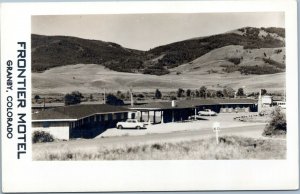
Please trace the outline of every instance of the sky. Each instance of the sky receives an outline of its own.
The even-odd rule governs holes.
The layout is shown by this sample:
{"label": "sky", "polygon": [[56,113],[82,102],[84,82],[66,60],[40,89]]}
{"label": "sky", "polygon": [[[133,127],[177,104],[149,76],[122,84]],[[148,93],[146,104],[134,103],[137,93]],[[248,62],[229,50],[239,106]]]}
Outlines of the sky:
{"label": "sky", "polygon": [[247,26],[254,27],[284,27],[284,13],[280,12],[271,12],[267,13],[206,13],[184,14],[130,14],[98,15],[68,15],[36,16],[32,16],[32,33],[43,35],[56,35],[73,36],[82,38],[114,42],[128,48],[142,50],[148,50],[152,48],[174,42],[192,38],[205,36],[227,32],[236,29]]}

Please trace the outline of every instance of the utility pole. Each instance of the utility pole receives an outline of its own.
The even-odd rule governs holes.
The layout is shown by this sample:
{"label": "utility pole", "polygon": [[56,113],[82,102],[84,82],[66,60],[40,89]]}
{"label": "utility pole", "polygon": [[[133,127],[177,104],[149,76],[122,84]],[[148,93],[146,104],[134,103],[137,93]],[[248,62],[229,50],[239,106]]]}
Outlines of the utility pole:
{"label": "utility pole", "polygon": [[43,110],[45,110],[45,96],[43,99]]}
{"label": "utility pole", "polygon": [[104,95],[103,100],[103,104],[106,104],[106,88],[104,88]]}
{"label": "utility pole", "polygon": [[258,113],[260,113],[262,109],[262,101],[261,90],[261,88],[259,92],[258,103]]}
{"label": "utility pole", "polygon": [[134,104],[133,95],[132,86],[130,86],[130,90],[131,102],[131,106],[132,108]]}

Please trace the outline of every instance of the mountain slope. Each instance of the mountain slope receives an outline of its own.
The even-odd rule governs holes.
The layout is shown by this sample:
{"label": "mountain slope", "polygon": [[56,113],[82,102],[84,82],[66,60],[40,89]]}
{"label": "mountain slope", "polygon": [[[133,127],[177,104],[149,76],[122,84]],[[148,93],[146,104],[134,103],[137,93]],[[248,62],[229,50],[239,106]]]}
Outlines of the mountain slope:
{"label": "mountain slope", "polygon": [[[285,71],[285,48],[271,48],[249,49],[244,49],[243,46],[230,45],[213,50],[192,61],[171,69],[170,70],[171,73],[182,74],[201,74],[201,75],[213,73],[228,73],[236,71],[244,72],[245,68],[253,67],[257,68],[257,72],[251,74],[267,74],[283,72]],[[269,71],[269,72],[260,71],[260,66]],[[274,64],[281,64],[278,67]]]}
{"label": "mountain slope", "polygon": [[[32,72],[42,71],[54,67],[80,63],[87,64],[101,64],[110,69],[121,72],[127,72],[160,75],[167,74],[175,68],[182,65],[187,66],[195,60],[214,50],[233,45],[242,47],[245,50],[252,50],[266,48],[280,48],[284,50],[285,44],[285,34],[283,28],[256,28],[246,27],[222,34],[199,38],[195,38],[157,47],[146,52],[128,49],[114,43],[92,40],[88,40],[72,37],[32,35]],[[256,67],[260,71],[255,71],[251,65],[240,67],[223,67],[224,72],[236,70],[242,73],[255,74],[259,72],[268,73],[284,72],[284,59],[282,62],[282,57],[278,60],[271,59],[267,55],[260,59],[262,62]],[[236,57],[231,59],[225,58],[223,60],[229,60],[229,65],[235,64],[241,61],[242,54],[239,58]],[[205,64],[209,63],[209,60],[202,63]],[[255,57],[252,61],[256,61]],[[251,60],[247,62],[251,64]],[[202,61],[199,65],[201,67]]]}
{"label": "mountain slope", "polygon": [[[244,49],[274,48],[281,47],[285,47],[284,38],[278,35],[283,33],[279,33],[277,34],[273,31],[270,33],[262,29],[254,28],[247,27],[247,28],[238,29],[241,33],[230,32],[223,34],[215,35],[203,38],[196,38],[158,47],[149,52],[155,56],[165,55],[156,65],[161,66],[159,65],[165,66],[168,68],[172,68],[187,62],[194,60],[199,57],[211,51],[225,46],[234,45],[239,45],[244,47]],[[263,36],[260,34],[264,34]],[[276,36],[272,34],[276,34]],[[277,38],[281,37],[281,39]]]}
{"label": "mountain slope", "polygon": [[32,71],[36,72],[45,70],[54,67],[82,63],[88,64],[91,63],[100,64],[104,63],[108,61],[112,61],[117,60],[120,64],[116,67],[112,67],[112,69],[121,71],[124,70],[122,66],[126,61],[130,61],[130,65],[128,67],[136,68],[140,68],[139,65],[143,62],[139,62],[138,58],[144,52],[125,48],[115,43],[99,41],[97,40],[88,40],[74,37],[60,36],[48,36],[38,35],[32,34]]}

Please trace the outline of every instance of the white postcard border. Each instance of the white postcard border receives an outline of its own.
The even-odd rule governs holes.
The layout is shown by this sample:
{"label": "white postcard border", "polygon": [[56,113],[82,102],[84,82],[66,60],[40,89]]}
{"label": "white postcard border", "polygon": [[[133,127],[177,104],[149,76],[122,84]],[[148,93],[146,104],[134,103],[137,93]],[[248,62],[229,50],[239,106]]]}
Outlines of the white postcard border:
{"label": "white postcard border", "polygon": [[[29,135],[27,146],[27,153],[24,159],[20,160],[16,159],[16,147],[15,139],[9,141],[6,137],[6,132],[3,128],[6,122],[6,115],[1,113],[2,137],[2,183],[4,192],[30,192],[43,191],[48,192],[87,191],[169,191],[192,190],[267,190],[294,189],[298,188],[298,86],[297,35],[297,6],[296,1],[262,0],[264,1],[196,1],[184,2],[180,1],[170,2],[99,2],[79,3],[75,2],[61,3],[6,3],[1,6],[1,94],[5,93],[6,62],[10,59],[16,62],[17,41],[27,41],[27,91],[28,96],[27,101],[28,106],[26,110],[28,118],[28,134],[30,134],[31,122],[31,80],[30,55],[31,15],[50,15],[105,14],[146,13],[186,13],[209,12],[274,12],[281,11],[285,12],[286,24],[286,46],[287,80],[286,84],[287,92],[287,121],[289,130],[287,136],[287,160],[242,160],[216,161],[212,160],[200,161],[193,160],[189,161],[75,161],[31,161],[31,143]],[[1,95],[1,105],[6,105],[6,99]],[[13,98],[17,98],[16,93],[12,93]],[[15,120],[14,125],[18,125]]]}

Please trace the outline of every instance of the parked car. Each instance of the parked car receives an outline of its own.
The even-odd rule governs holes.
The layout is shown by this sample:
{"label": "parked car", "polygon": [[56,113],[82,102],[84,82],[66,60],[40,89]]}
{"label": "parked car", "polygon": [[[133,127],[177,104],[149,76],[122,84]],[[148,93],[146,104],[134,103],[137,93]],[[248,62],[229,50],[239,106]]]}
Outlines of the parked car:
{"label": "parked car", "polygon": [[203,111],[199,111],[198,114],[202,116],[215,116],[218,114],[210,109],[206,109]]}
{"label": "parked car", "polygon": [[128,119],[124,122],[118,122],[116,126],[117,126],[118,129],[129,128],[137,129],[146,128],[145,126],[147,126],[144,123],[140,122],[136,119]]}
{"label": "parked car", "polygon": [[277,104],[277,106],[283,109],[286,109],[286,102],[284,101],[279,101],[275,104]]}

